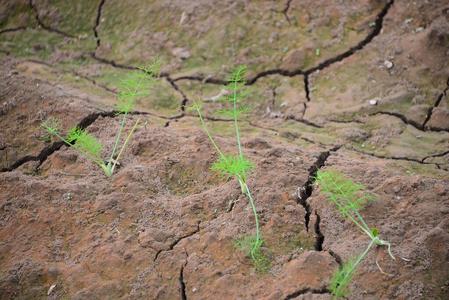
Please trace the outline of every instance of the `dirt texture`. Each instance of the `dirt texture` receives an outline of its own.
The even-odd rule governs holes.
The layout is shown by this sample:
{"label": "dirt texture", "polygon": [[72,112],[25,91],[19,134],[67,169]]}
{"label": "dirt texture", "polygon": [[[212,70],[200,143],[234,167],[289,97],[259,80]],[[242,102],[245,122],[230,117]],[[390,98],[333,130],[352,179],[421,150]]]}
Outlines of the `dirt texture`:
{"label": "dirt texture", "polygon": [[[359,212],[370,228],[378,227],[379,237],[391,243],[395,261],[389,256],[386,247],[374,246],[361,262],[350,285],[349,299],[449,299],[449,5],[444,1],[379,0],[311,1],[122,1],[108,0],[90,1],[0,0],[0,299],[312,299],[321,300],[334,299],[328,283],[340,266],[363,253],[370,241],[352,221],[344,219],[312,180],[318,170],[336,169],[363,186],[376,199]],[[246,181],[254,199],[264,243],[262,250],[270,264],[267,272],[257,272],[249,256],[234,246],[235,238],[256,232],[252,207],[235,178],[225,179],[210,169],[218,157],[195,112],[184,109],[200,97],[204,102],[203,115],[222,152],[235,154],[237,146],[232,120],[214,112],[223,109],[223,83],[237,64],[248,64],[247,94],[240,104],[253,108],[240,120],[243,153],[257,165]],[[76,125],[92,133],[104,146],[102,157],[110,155],[123,116],[114,113],[119,84],[139,63],[157,57],[161,58],[162,67],[151,95],[137,103],[123,130],[128,134],[137,120],[141,120],[121,157],[117,171],[109,179],[100,167],[62,141],[49,142],[40,124],[43,119],[57,116],[66,130]]]}

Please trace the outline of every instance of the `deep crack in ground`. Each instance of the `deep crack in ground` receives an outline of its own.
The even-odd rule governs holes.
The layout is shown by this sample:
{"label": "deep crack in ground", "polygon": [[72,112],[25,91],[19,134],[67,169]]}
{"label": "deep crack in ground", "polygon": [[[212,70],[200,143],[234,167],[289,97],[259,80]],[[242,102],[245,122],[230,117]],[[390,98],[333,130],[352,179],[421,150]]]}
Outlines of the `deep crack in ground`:
{"label": "deep crack in ground", "polygon": [[314,289],[306,288],[297,291],[291,294],[286,296],[284,299],[285,300],[295,299],[302,295],[309,293],[316,294],[331,294],[330,290],[326,289],[328,288],[320,289]]}
{"label": "deep crack in ground", "polygon": [[181,300],[187,300],[186,291],[186,285],[184,281],[184,268],[185,268],[187,264],[187,259],[186,261],[182,267],[181,267],[180,271],[179,280],[180,286],[180,290]]}
{"label": "deep crack in ground", "polygon": [[[28,162],[33,161],[39,161],[39,165],[35,168],[39,169],[40,165],[50,156],[55,152],[61,149],[61,147],[66,144],[62,141],[58,141],[49,146],[45,147],[41,150],[39,154],[35,156],[31,155],[27,155],[20,158],[13,163],[8,167],[0,169],[0,172],[9,172],[14,170],[18,168],[22,165]],[[83,129],[84,129],[93,123],[100,117],[114,117],[116,112],[99,112],[97,113],[92,113],[87,116],[80,121],[78,125],[74,125]]]}
{"label": "deep crack in ground", "polygon": [[[308,179],[302,187],[298,189],[298,196],[297,203],[303,206],[306,212],[305,219],[305,225],[308,232],[310,229],[310,216],[312,212],[310,206],[307,202],[307,199],[312,195],[313,189],[312,185],[316,176],[317,172],[324,166],[326,161],[332,152],[338,151],[342,146],[337,146],[331,149],[320,153],[317,158],[314,164],[308,170],[309,174]],[[322,245],[324,241],[324,237],[321,232],[319,225],[320,221],[320,217],[316,211],[315,212],[317,220],[314,227],[315,235],[316,237],[314,246],[316,251],[322,251]]]}

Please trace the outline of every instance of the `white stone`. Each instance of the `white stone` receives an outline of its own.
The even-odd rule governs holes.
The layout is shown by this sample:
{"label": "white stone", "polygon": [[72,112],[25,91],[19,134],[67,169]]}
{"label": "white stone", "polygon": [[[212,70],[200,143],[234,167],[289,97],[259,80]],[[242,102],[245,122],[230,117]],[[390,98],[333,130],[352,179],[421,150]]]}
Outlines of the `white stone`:
{"label": "white stone", "polygon": [[389,69],[393,68],[394,65],[393,62],[386,60],[385,62],[384,60],[384,65]]}

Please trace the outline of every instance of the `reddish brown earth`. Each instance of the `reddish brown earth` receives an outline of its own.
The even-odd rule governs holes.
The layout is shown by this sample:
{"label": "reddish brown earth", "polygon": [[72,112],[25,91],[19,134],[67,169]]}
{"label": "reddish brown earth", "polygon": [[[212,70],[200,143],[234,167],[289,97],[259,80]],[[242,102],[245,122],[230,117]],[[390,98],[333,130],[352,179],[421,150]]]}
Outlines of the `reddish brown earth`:
{"label": "reddish brown earth", "polygon": [[[365,46],[336,63],[326,60],[338,56],[323,51],[325,62],[315,73],[301,45],[274,63],[268,54],[255,58],[250,47],[237,51],[230,61],[250,64],[251,93],[248,101],[255,109],[241,124],[243,153],[258,166],[247,182],[255,201],[270,267],[267,273],[256,272],[249,258],[232,245],[235,238],[255,231],[252,207],[235,179],[225,180],[209,169],[218,156],[194,113],[179,110],[179,104],[190,104],[199,95],[205,99],[219,93],[224,70],[207,64],[203,70],[189,70],[187,50],[178,49],[163,70],[161,86],[157,87],[156,96],[143,100],[124,128],[128,133],[138,117],[141,121],[120,160],[120,168],[108,179],[101,168],[62,142],[44,142],[40,120],[52,116],[61,118],[66,129],[77,124],[95,135],[105,147],[104,158],[111,152],[122,119],[113,113],[115,87],[102,82],[108,68],[121,71],[129,57],[115,57],[111,47],[116,41],[104,42],[93,51],[98,57],[76,69],[67,70],[62,63],[79,62],[88,52],[45,47],[52,54],[47,57],[26,57],[10,43],[21,45],[20,34],[35,28],[31,17],[36,12],[46,34],[65,35],[64,13],[49,2],[31,2],[36,6],[27,13],[18,13],[29,4],[5,5],[4,11],[17,17],[16,25],[27,27],[0,31],[2,54],[0,64],[0,299],[332,299],[328,282],[342,263],[361,254],[370,241],[354,224],[341,218],[331,203],[311,183],[317,169],[337,169],[367,188],[377,199],[360,212],[368,226],[379,228],[379,237],[390,242],[396,259],[392,261],[385,247],[373,247],[361,263],[350,286],[350,299],[449,299],[449,190],[448,55],[447,51],[449,19],[444,3],[363,1],[359,3],[347,1],[328,14],[320,15],[326,4],[319,1],[307,12],[306,4],[299,1],[287,1],[278,7],[271,0],[259,14],[271,12],[280,18],[273,25],[278,29],[288,23],[313,30],[336,25],[329,47],[345,43],[344,26],[348,21],[364,34],[372,30],[369,24],[385,9],[386,18],[376,37]],[[190,34],[207,30],[201,26],[190,26],[189,20],[204,20],[213,7],[202,3],[167,2],[162,5],[175,31],[179,23],[179,8],[187,12],[185,30]],[[215,103],[207,102],[205,109],[207,122],[224,152],[235,152],[236,144],[231,123],[212,114]],[[158,32],[151,43],[143,42],[152,51],[186,47]],[[389,58],[378,54],[386,51],[396,54],[395,67],[388,72],[383,62]],[[109,13],[121,4],[106,1],[99,4],[97,13]],[[243,2],[233,5],[223,1],[221,10],[236,16]],[[371,67],[366,87],[365,75],[356,76],[365,62]],[[258,15],[259,6],[244,4],[251,19]],[[378,95],[378,106],[367,104],[371,94]],[[193,59],[198,56],[196,45],[190,45]],[[207,18],[206,23],[213,29],[217,21]],[[408,32],[412,27],[426,27],[417,33]],[[335,17],[340,23],[326,23],[327,17]],[[206,74],[211,74],[212,87],[207,85]],[[139,39],[138,29],[128,37]],[[348,81],[346,70],[356,71]],[[262,72],[277,69],[271,77]],[[354,25],[351,20],[360,15],[361,19]],[[70,38],[66,36],[64,47],[70,44]],[[99,35],[108,33],[100,26]]]}

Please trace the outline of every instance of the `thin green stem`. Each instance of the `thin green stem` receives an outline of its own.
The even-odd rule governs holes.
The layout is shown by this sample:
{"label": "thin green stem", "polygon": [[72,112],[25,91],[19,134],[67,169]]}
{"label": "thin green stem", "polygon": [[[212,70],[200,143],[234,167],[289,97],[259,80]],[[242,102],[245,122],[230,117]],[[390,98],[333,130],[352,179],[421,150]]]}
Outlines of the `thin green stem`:
{"label": "thin green stem", "polygon": [[[346,280],[351,274],[363,258],[368,252],[372,246],[374,242],[374,239],[372,239],[370,243],[366,249],[354,263],[352,264],[350,269],[346,272],[345,271],[345,276],[339,281],[341,282],[346,282]],[[340,284],[336,290],[335,289],[334,294],[340,294],[340,289],[343,288],[343,284]]]}
{"label": "thin green stem", "polygon": [[374,243],[375,241],[375,239],[372,239],[370,243],[366,249],[362,254],[352,266],[348,273],[349,274],[353,271],[363,258],[368,252]]}
{"label": "thin green stem", "polygon": [[115,172],[114,171],[114,169],[124,149],[130,138],[137,126],[140,120],[140,117],[136,122],[134,126],[128,136],[120,151],[118,156],[117,157],[114,161],[114,163],[111,169],[111,173]]}
{"label": "thin green stem", "polygon": [[226,157],[220,150],[214,141],[209,132],[205,124],[204,120],[202,116],[199,108],[195,108],[197,111],[201,122],[210,140],[214,146],[215,148],[222,158],[223,159],[227,161]]}
{"label": "thin green stem", "polygon": [[[127,114],[129,111],[129,107],[131,106],[127,106],[128,109],[125,110],[121,125],[115,144],[109,160],[108,166],[112,163],[115,152],[118,146],[119,141],[123,130],[126,119]],[[134,98],[134,96],[138,89],[140,87],[143,80],[143,77],[140,77],[140,80],[137,86],[131,95],[131,100],[130,98],[129,103],[132,103]],[[116,162],[118,159],[117,157]],[[115,162],[114,165],[115,167]]]}
{"label": "thin green stem", "polygon": [[237,118],[237,83],[235,80],[234,85],[234,100],[233,98],[234,106],[234,115],[235,127],[238,144],[239,153],[241,158],[243,159],[243,155],[241,147],[241,143],[239,133],[238,123]]}

